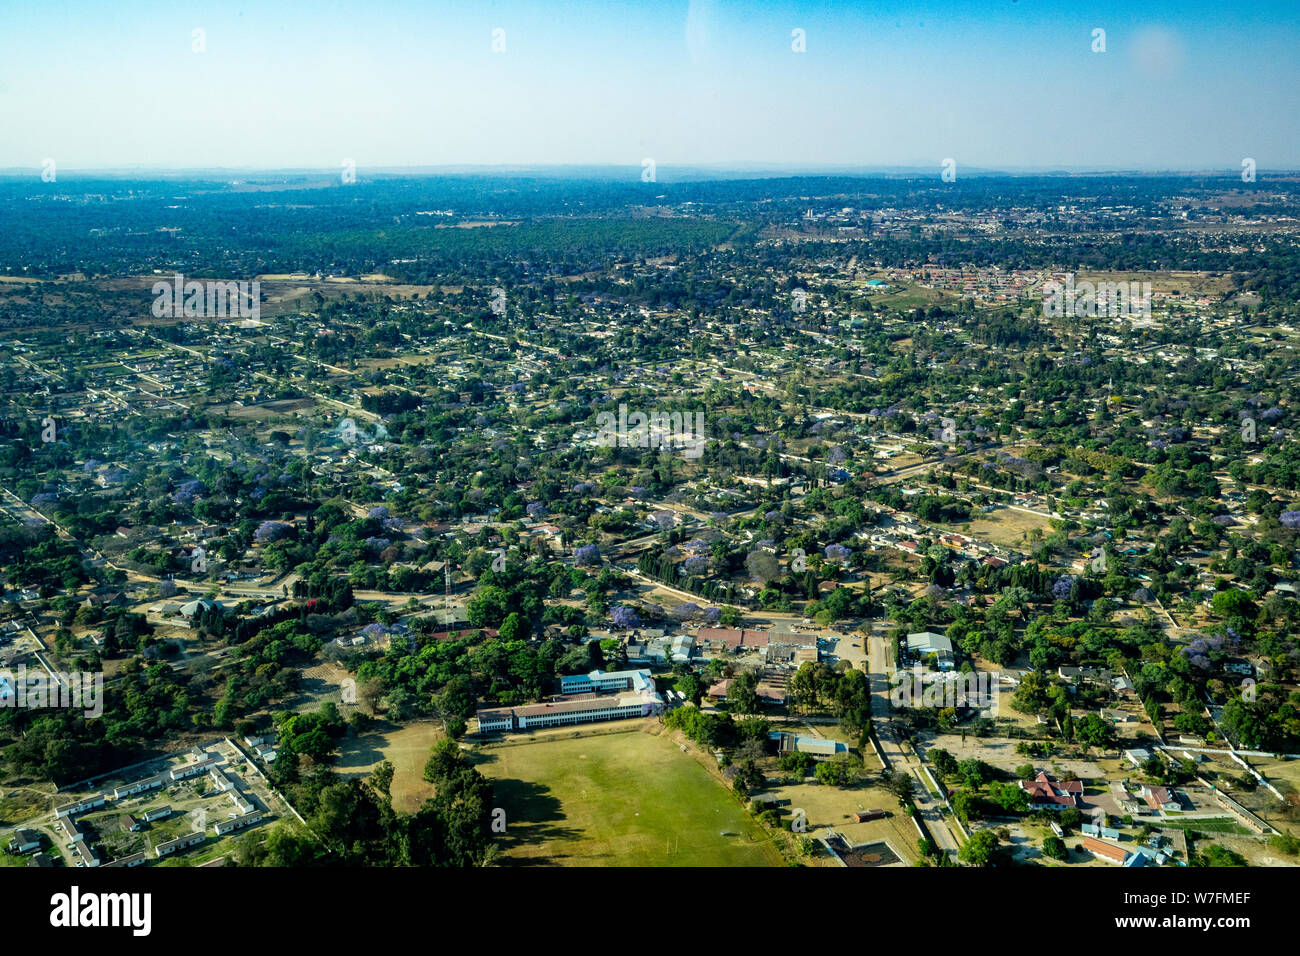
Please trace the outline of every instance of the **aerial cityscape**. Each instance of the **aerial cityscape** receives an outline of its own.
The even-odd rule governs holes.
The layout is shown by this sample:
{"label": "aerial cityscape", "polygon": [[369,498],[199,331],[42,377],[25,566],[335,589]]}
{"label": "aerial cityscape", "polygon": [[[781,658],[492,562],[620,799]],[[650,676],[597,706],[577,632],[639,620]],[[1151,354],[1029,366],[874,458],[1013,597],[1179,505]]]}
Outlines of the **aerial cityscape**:
{"label": "aerial cityscape", "polygon": [[[93,116],[131,77],[39,117],[23,99],[22,69],[3,73],[15,120],[0,146],[0,869],[766,867],[1165,870],[1140,884],[1174,886],[1182,870],[1300,866],[1300,137],[1294,11],[1248,4],[1219,29],[1224,62],[1253,35],[1259,100],[1189,139],[1179,121],[1151,118],[1149,140],[1117,118],[1117,136],[1021,148],[1032,118],[1007,122],[1003,160],[996,140],[944,107],[852,115],[844,138],[763,149],[732,124],[820,125],[861,64],[818,67],[819,43],[840,46],[864,21],[848,5],[626,4],[623,40],[670,63],[635,135],[629,103],[600,137],[598,112],[632,78],[597,48],[591,65],[541,52],[542,36],[567,33],[581,62],[583,7],[422,13],[476,44],[465,113],[517,87],[520,101],[463,131],[463,149],[411,121],[412,155],[366,128],[408,123],[396,103],[371,100],[413,66],[397,36],[392,64],[372,44],[411,12],[396,5],[349,37],[331,13],[315,29],[324,72],[352,42],[360,127],[316,135],[349,106],[304,104],[285,132],[157,122],[177,90],[146,91],[115,133]],[[1146,78],[1133,100],[1174,113],[1216,105],[1223,61],[1197,62],[1209,28],[1123,6],[1061,24],[1064,6],[976,5],[949,25],[905,4],[881,17],[901,46],[926,56],[965,30],[1012,31],[1022,13],[1081,65]],[[233,11],[150,36],[162,59],[232,57]],[[782,70],[826,70],[795,79],[808,114],[762,118],[730,83],[768,71],[773,102],[786,103]],[[552,99],[590,85],[592,113],[572,116],[573,137],[553,124]],[[201,108],[294,84],[271,66]],[[13,15],[18,29],[41,33],[43,13]],[[611,11],[592,12],[591,33],[608,39]]]}

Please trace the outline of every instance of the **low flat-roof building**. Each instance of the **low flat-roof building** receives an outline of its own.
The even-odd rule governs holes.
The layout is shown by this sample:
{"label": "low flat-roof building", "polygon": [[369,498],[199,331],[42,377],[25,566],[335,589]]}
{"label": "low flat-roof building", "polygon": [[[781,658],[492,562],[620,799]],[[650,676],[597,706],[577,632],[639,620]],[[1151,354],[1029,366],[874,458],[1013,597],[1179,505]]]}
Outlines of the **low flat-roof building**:
{"label": "low flat-roof building", "polygon": [[56,818],[60,819],[69,817],[87,810],[104,806],[106,799],[103,794],[97,794],[72,803],[66,804],[56,809]]}
{"label": "low flat-roof building", "polygon": [[1081,831],[1084,835],[1108,839],[1117,840],[1121,837],[1118,829],[1110,828],[1100,824],[1094,824],[1086,823],[1081,825]]}
{"label": "low flat-roof building", "polygon": [[769,734],[769,739],[777,741],[779,754],[794,752],[806,753],[818,758],[835,756],[841,753],[847,753],[848,749],[844,743],[829,739],[797,734],[785,731],[776,731]]}
{"label": "low flat-roof building", "polygon": [[77,834],[78,838],[73,840],[71,847],[76,857],[77,866],[91,868],[100,866],[100,862],[96,853],[87,843],[83,834]]}
{"label": "low flat-roof building", "polygon": [[163,787],[168,780],[168,775],[161,774],[146,778],[115,788],[113,795],[114,799],[120,799],[146,792]]}
{"label": "low flat-roof building", "polygon": [[171,771],[169,775],[172,781],[180,781],[203,773],[221,762],[220,758],[204,756],[187,766]]}
{"label": "low flat-roof building", "polygon": [[264,814],[260,811],[253,810],[242,814],[234,818],[219,822],[214,827],[216,834],[220,836],[254,825],[262,821]]}
{"label": "low flat-roof building", "polygon": [[197,831],[158,845],[155,849],[156,857],[163,857],[198,844],[206,839],[206,831]]}

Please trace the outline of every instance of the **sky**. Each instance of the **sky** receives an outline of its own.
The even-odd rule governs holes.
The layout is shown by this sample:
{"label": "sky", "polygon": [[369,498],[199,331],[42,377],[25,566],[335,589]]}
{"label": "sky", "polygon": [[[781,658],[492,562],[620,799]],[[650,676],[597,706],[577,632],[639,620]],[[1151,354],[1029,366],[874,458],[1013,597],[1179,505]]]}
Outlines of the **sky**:
{"label": "sky", "polygon": [[[1295,0],[1068,2],[1048,0],[799,2],[723,0],[549,0],[244,2],[0,1],[0,168],[33,168],[53,158],[60,172],[115,168],[339,169],[345,158],[366,167],[590,164],[733,167],[934,167],[951,158],[960,169],[1238,170],[1248,156],[1262,169],[1300,169],[1300,3]],[[1104,30],[1105,52],[1094,52],[1096,30]]]}

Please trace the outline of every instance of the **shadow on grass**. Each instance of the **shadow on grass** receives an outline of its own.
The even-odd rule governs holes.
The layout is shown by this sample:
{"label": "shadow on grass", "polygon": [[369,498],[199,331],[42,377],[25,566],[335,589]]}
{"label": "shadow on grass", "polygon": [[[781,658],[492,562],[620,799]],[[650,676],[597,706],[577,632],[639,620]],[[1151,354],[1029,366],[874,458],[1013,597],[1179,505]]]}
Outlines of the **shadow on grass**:
{"label": "shadow on grass", "polygon": [[334,770],[343,777],[359,776],[369,776],[374,766],[385,758],[385,749],[390,743],[389,736],[403,729],[403,725],[377,720],[361,734],[350,732],[339,742],[337,756],[332,765]]}
{"label": "shadow on grass", "polygon": [[565,857],[555,855],[519,858],[507,856],[513,850],[554,841],[578,840],[583,836],[582,831],[560,824],[565,818],[560,801],[552,795],[550,788],[538,783],[506,778],[492,780],[495,805],[506,811],[506,833],[495,835],[503,854],[499,861],[500,866],[552,866]]}

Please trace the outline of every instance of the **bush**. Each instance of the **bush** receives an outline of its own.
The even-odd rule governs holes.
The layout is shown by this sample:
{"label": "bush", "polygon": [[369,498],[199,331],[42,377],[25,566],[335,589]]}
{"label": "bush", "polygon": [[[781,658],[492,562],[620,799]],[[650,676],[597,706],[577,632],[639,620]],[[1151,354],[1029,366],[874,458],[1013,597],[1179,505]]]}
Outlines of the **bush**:
{"label": "bush", "polygon": [[1300,853],[1300,840],[1289,832],[1284,832],[1270,838],[1269,845],[1273,848],[1289,855],[1295,856]]}
{"label": "bush", "polygon": [[857,771],[845,759],[819,762],[815,769],[815,776],[824,785],[846,788],[852,786],[857,780]]}
{"label": "bush", "polygon": [[1061,838],[1054,835],[1048,837],[1043,841],[1042,848],[1044,855],[1059,860],[1065,860],[1068,855],[1066,844]]}
{"label": "bush", "polygon": [[779,769],[801,779],[807,776],[814,765],[815,761],[811,754],[796,752],[783,753],[777,762]]}

